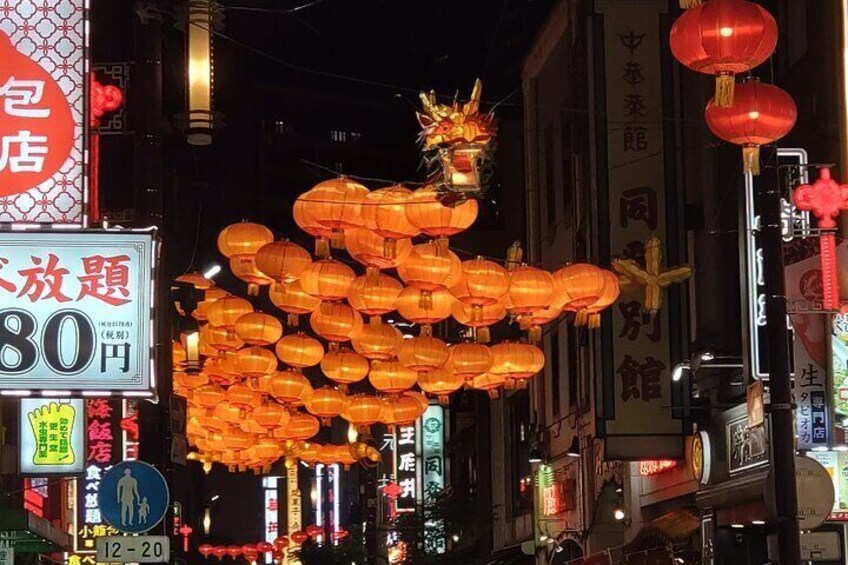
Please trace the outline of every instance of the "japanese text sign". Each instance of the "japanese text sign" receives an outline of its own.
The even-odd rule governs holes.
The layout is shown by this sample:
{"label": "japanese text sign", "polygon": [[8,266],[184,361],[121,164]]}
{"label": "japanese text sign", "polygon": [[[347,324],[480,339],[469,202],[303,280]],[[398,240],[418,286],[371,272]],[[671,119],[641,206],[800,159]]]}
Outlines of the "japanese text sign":
{"label": "japanese text sign", "polygon": [[117,530],[107,524],[103,518],[98,499],[100,484],[107,470],[120,461],[123,455],[121,422],[122,418],[122,406],[120,400],[88,399],[85,403],[86,433],[88,446],[85,456],[85,471],[83,476],[75,482],[76,493],[75,532],[75,551],[78,555],[69,560],[69,565],[86,561],[94,564],[95,538],[118,534]]}
{"label": "japanese text sign", "polygon": [[806,454],[820,463],[827,471],[833,481],[835,494],[834,506],[828,518],[831,521],[848,521],[848,452],[826,451],[828,452],[811,452]]}
{"label": "japanese text sign", "polygon": [[68,0],[45,2],[30,0],[7,0],[0,10],[0,101],[0,222],[19,223],[82,224],[84,216],[87,176],[84,154],[86,146],[84,113],[86,108],[88,37],[86,0]]}
{"label": "japanese text sign", "polygon": [[146,392],[151,390],[152,364],[153,278],[156,254],[155,236],[148,232],[13,232],[0,234],[0,304],[7,305],[0,308],[0,348],[6,352],[0,359],[0,390],[41,390]]}
{"label": "japanese text sign", "polygon": [[83,401],[78,399],[62,400],[45,398],[35,399],[21,399],[21,407],[19,423],[20,437],[20,472],[25,475],[78,474],[83,472],[85,459],[84,446],[85,416]]}
{"label": "japanese text sign", "polygon": [[[674,210],[675,203],[666,187],[666,140],[663,129],[663,64],[661,45],[668,40],[660,25],[668,7],[667,2],[655,0],[636,2],[617,0],[596,1],[598,32],[604,44],[603,76],[594,77],[598,86],[596,103],[605,105],[606,127],[597,132],[598,150],[606,159],[600,163],[601,197],[607,200],[608,206],[601,205],[600,251],[611,259],[628,259],[645,269],[648,255],[646,244],[654,235],[666,242],[669,265],[677,261],[674,228],[669,224],[667,210]],[[606,458],[629,460],[669,458],[682,458],[684,449],[682,422],[673,415],[672,376],[670,305],[653,313],[645,308],[645,289],[638,284],[623,289],[618,303],[610,309],[610,321],[603,348],[610,356],[605,360],[601,425]]]}
{"label": "japanese text sign", "polygon": [[[431,405],[426,410],[420,422],[421,448],[421,461],[423,468],[423,498],[425,503],[434,503],[445,488],[446,476],[444,449],[445,438],[444,419],[444,407],[437,405]],[[445,527],[443,521],[436,521],[430,520],[425,522],[424,529],[424,547],[426,554],[440,554],[446,552],[446,542]]]}
{"label": "japanese text sign", "polygon": [[419,496],[418,481],[418,461],[416,453],[416,426],[400,426],[395,429],[395,478],[400,490],[396,500],[396,508],[398,512],[410,512],[415,511]]}

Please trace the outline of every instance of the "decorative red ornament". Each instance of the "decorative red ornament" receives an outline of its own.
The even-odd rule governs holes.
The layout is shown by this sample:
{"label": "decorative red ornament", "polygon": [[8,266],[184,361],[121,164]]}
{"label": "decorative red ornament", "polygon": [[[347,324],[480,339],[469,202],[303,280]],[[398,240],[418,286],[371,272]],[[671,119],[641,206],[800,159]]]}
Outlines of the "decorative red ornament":
{"label": "decorative red ornament", "polygon": [[777,43],[778,31],[777,25],[770,13],[760,6],[747,0],[710,0],[683,13],[673,24],[670,34],[670,43],[672,54],[682,64],[695,71],[716,76],[716,91],[713,103],[719,107],[730,107],[734,105],[735,74],[746,72],[756,67],[768,59],[774,51]]}
{"label": "decorative red ornament", "polygon": [[309,537],[305,532],[301,531],[296,531],[291,533],[289,537],[292,543],[299,546],[306,541]]}
{"label": "decorative red ornament", "polygon": [[[848,210],[848,185],[841,185],[831,178],[830,168],[822,168],[819,173],[819,178],[811,185],[802,185],[797,187],[793,194],[793,200],[796,206],[801,210],[812,212],[818,220],[818,228],[829,230],[836,228],[836,219],[843,210]],[[819,235],[822,273],[823,305],[825,310],[835,310],[839,308],[839,290],[835,246],[835,236],[833,232],[827,232]]]}
{"label": "decorative red ornament", "polygon": [[743,172],[758,175],[760,170],[759,157],[759,146],[772,143],[787,135],[794,127],[797,116],[797,109],[794,101],[788,93],[773,85],[760,83],[756,78],[738,85],[734,105],[729,108],[722,108],[712,102],[708,103],[705,112],[706,121],[711,131],[719,138],[743,147]]}
{"label": "decorative red ornament", "polygon": [[287,548],[289,544],[288,537],[282,536],[275,539],[273,543],[274,547],[277,551],[281,551]]}
{"label": "decorative red ornament", "polygon": [[274,545],[266,541],[256,543],[256,550],[260,553],[266,553],[274,551]]}
{"label": "decorative red ornament", "polygon": [[245,544],[240,547],[240,549],[241,553],[246,555],[252,553],[257,553],[257,548],[255,544]]}
{"label": "decorative red ornament", "polygon": [[90,155],[91,159],[90,180],[90,218],[94,223],[100,219],[99,195],[99,133],[98,129],[101,123],[101,119],[105,113],[117,110],[123,103],[123,93],[118,87],[111,85],[103,85],[97,81],[93,71],[90,75],[90,108],[89,123],[91,130],[91,150]]}
{"label": "decorative red ornament", "polygon": [[344,539],[349,536],[349,531],[343,528],[340,528],[340,529],[333,532],[331,537],[333,538],[331,539],[338,541]]}
{"label": "decorative red ornament", "polygon": [[213,552],[214,556],[220,560],[228,553],[227,548],[228,547],[222,546],[216,546],[213,548]]}
{"label": "decorative red ornament", "polygon": [[313,524],[308,526],[305,531],[308,536],[312,538],[315,538],[323,535],[325,532],[324,528]]}
{"label": "decorative red ornament", "polygon": [[211,544],[203,544],[198,547],[198,551],[204,558],[208,558],[213,552],[214,548]]}
{"label": "decorative red ornament", "polygon": [[231,545],[226,548],[227,554],[230,557],[234,560],[242,554],[242,547],[237,545]]}

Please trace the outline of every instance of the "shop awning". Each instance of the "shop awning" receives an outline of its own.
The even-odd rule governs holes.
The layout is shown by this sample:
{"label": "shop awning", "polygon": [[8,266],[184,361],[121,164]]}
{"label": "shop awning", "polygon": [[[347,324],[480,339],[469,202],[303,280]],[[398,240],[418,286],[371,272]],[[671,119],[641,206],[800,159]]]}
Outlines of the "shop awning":
{"label": "shop awning", "polygon": [[679,543],[687,540],[700,529],[700,517],[692,511],[686,510],[677,510],[663,515],[646,524],[632,541],[625,546],[625,553],[637,550],[645,550],[658,546]]}
{"label": "shop awning", "polygon": [[523,552],[520,544],[494,552],[492,556],[492,560],[487,563],[487,565],[535,565],[536,561],[534,555],[528,555]]}
{"label": "shop awning", "polygon": [[72,541],[70,535],[55,526],[49,521],[21,508],[0,508],[0,546],[7,544],[15,549],[16,553],[46,553],[70,551],[72,547]]}

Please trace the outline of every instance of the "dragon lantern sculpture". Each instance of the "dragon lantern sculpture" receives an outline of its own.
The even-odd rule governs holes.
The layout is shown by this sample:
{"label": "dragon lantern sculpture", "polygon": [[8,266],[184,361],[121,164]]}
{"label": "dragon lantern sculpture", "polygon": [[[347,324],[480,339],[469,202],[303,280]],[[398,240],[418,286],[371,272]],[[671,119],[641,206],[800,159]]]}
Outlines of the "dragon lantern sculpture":
{"label": "dragon lantern sculpture", "polygon": [[497,128],[493,113],[480,114],[482,82],[476,79],[469,101],[461,105],[456,96],[452,105],[439,104],[434,91],[419,94],[423,105],[423,112],[417,112],[418,121],[422,129],[419,138],[423,146],[424,160],[429,176],[428,181],[437,186],[445,195],[445,203],[461,201],[470,197],[482,198],[491,167]]}

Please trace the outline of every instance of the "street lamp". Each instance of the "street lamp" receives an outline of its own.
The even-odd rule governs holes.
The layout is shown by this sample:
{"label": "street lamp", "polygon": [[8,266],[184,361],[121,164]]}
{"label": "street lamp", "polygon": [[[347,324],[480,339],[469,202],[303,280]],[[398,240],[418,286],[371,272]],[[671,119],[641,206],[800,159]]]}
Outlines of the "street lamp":
{"label": "street lamp", "polygon": [[219,11],[217,3],[212,0],[188,0],[187,36],[188,80],[188,130],[187,141],[190,145],[203,146],[212,144],[213,113],[212,104],[213,97],[214,68],[212,42],[211,37]]}

